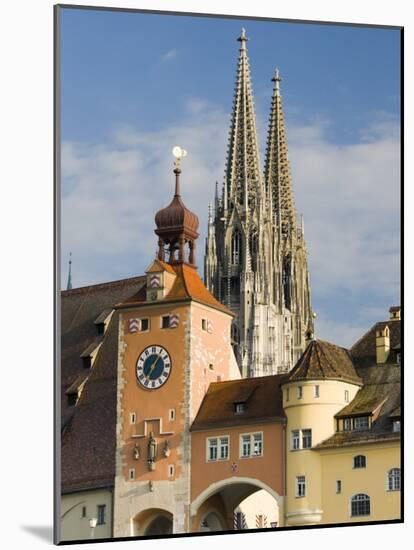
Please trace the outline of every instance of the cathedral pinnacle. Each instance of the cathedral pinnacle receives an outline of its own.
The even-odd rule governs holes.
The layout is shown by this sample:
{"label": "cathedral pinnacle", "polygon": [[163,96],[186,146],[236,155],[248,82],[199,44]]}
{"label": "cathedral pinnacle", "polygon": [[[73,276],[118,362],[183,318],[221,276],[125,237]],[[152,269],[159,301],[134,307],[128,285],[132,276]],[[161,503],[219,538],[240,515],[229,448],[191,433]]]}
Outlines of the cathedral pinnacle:
{"label": "cathedral pinnacle", "polygon": [[241,49],[245,49],[244,50],[246,49],[245,41],[246,43],[249,39],[247,38],[245,28],[242,28],[240,37],[238,37],[237,41],[241,42]]}
{"label": "cathedral pinnacle", "polygon": [[71,258],[72,254],[70,251],[69,260],[69,270],[68,275],[67,286],[66,290],[70,290],[72,289],[72,285],[71,268],[72,262]]}

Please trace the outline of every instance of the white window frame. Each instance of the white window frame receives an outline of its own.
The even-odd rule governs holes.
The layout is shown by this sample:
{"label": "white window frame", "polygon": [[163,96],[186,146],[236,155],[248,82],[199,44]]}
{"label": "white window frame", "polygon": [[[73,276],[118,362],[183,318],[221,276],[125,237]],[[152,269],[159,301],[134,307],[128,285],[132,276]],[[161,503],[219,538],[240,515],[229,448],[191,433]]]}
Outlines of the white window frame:
{"label": "white window frame", "polygon": [[136,412],[131,412],[130,415],[130,424],[132,425],[136,424],[136,421],[137,417]]}
{"label": "white window frame", "polygon": [[145,320],[149,321],[148,322],[148,328],[146,329],[141,329],[137,332],[143,333],[151,331],[150,330],[150,318],[148,317],[144,317],[139,319],[141,323],[141,328],[142,326],[142,322]]}
{"label": "white window frame", "polygon": [[401,431],[401,421],[399,420],[394,420],[393,423],[393,432],[397,432],[396,433]]}
{"label": "white window frame", "polygon": [[[239,435],[239,458],[242,459],[263,457],[264,453],[264,441],[263,432],[262,431],[258,432],[245,433]],[[261,450],[260,454],[254,454],[255,442],[255,436],[260,436],[260,442]],[[243,453],[243,440],[244,436],[245,438],[249,437],[249,455]]]}
{"label": "white window frame", "polygon": [[[206,442],[206,462],[221,462],[229,460],[230,456],[230,435],[220,435],[218,436],[211,436],[207,437]],[[217,441],[216,450],[216,458],[210,458],[210,451],[211,447],[210,442],[215,440]],[[227,455],[225,458],[221,458],[222,450],[223,447],[227,447]],[[227,439],[227,443],[223,444],[221,440],[224,440]]]}
{"label": "white window frame", "polygon": [[402,490],[401,489],[401,472],[400,468],[396,467],[390,469],[387,473],[386,480],[386,487],[387,491],[393,492]]}
{"label": "white window frame", "polygon": [[169,421],[175,421],[176,418],[175,409],[169,409]]}
{"label": "white window frame", "polygon": [[298,498],[302,498],[306,497],[306,476],[304,475],[298,475],[300,476],[296,476],[295,485],[295,497]]}
{"label": "white window frame", "polygon": [[[302,429],[301,432],[301,439],[302,449],[308,449],[312,447],[312,430],[308,428],[306,429]],[[304,432],[308,432],[306,435],[306,440],[310,439],[310,445],[308,445],[305,447],[304,443],[305,437]]]}
{"label": "white window frame", "polygon": [[303,397],[303,386],[299,385],[298,387],[297,385],[297,399],[302,399]]}
{"label": "white window frame", "polygon": [[[372,501],[370,496],[365,493],[359,493],[352,495],[349,500],[349,513],[350,517],[368,517],[372,515]],[[352,511],[352,507],[353,499],[359,496],[365,496],[368,498],[369,506],[369,513],[367,514],[353,514]]]}
{"label": "white window frame", "polygon": [[[360,454],[358,455],[354,455],[353,458],[353,469],[358,469],[356,470],[365,469],[367,466],[367,459],[366,455],[362,455]],[[360,457],[363,457],[365,460],[365,464],[362,466],[356,466],[355,463],[356,463],[355,460]]]}
{"label": "white window frame", "polygon": [[319,398],[320,396],[320,387],[319,385],[315,385],[314,388],[314,398]]}
{"label": "white window frame", "polygon": [[135,480],[135,468],[131,468],[130,470],[129,468],[128,479],[131,481]]}
{"label": "white window frame", "polygon": [[[370,428],[369,421],[369,417],[367,416],[362,416],[358,417],[354,417],[353,422],[353,429],[356,431],[362,431]],[[357,427],[357,423],[358,421],[362,421],[363,419],[365,420],[366,418],[367,425]]]}
{"label": "white window frame", "polygon": [[[107,505],[105,504],[98,504],[97,507],[97,524],[95,525],[105,525],[107,522]],[[103,521],[100,521],[100,510],[104,511],[103,512]]]}
{"label": "white window frame", "polygon": [[292,430],[291,433],[291,450],[300,450],[300,439],[301,435],[300,430]]}
{"label": "white window frame", "polygon": [[235,414],[237,415],[244,414],[244,413],[246,410],[246,403],[244,402],[238,402],[236,403],[235,404]]}
{"label": "white window frame", "polygon": [[[291,443],[290,450],[295,451],[311,449],[312,447],[312,429],[310,428],[306,428],[302,429],[297,429],[291,430]],[[308,430],[310,433],[310,441],[311,445],[309,446],[304,447],[303,444],[304,436],[303,432],[307,432]],[[297,442],[297,446],[295,446],[295,441]]]}
{"label": "white window frame", "polygon": [[[160,329],[163,330],[169,330],[171,328],[170,325],[170,316],[169,314],[167,315],[162,315],[160,318]],[[164,318],[168,318],[168,326],[166,327],[163,326],[163,320]]]}
{"label": "white window frame", "polygon": [[352,419],[350,418],[344,418],[343,421],[343,431],[352,431]]}

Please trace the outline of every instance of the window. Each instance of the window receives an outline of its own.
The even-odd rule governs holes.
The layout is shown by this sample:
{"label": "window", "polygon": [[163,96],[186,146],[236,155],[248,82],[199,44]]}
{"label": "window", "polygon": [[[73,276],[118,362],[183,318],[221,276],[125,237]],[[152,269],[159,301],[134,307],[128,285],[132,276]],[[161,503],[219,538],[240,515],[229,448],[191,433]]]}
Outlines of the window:
{"label": "window", "polygon": [[397,364],[400,364],[401,362],[401,354],[399,351],[396,355],[396,360]]}
{"label": "window", "polygon": [[169,477],[173,477],[175,472],[175,470],[174,465],[169,465],[168,469],[168,473]]}
{"label": "window", "polygon": [[292,443],[291,448],[294,450],[296,450],[300,448],[300,434],[299,430],[294,430],[290,433],[292,433]]}
{"label": "window", "polygon": [[356,494],[351,499],[351,517],[358,516],[363,516],[370,515],[370,497],[365,494]]}
{"label": "window", "polygon": [[169,412],[169,419],[170,421],[174,421],[175,419],[175,409],[170,409]]}
{"label": "window", "polygon": [[134,412],[130,414],[130,424],[135,424],[136,422],[136,413]]}
{"label": "window", "polygon": [[262,454],[262,435],[261,433],[257,433],[253,435],[253,454],[256,456],[261,456]]}
{"label": "window", "polygon": [[304,497],[306,494],[306,485],[305,476],[297,476],[296,479],[296,497]]}
{"label": "window", "polygon": [[367,416],[363,416],[365,417],[358,417],[354,418],[354,429],[357,430],[361,430],[368,429],[369,427],[369,420]]}
{"label": "window", "polygon": [[220,460],[224,460],[228,459],[229,455],[229,438],[227,437],[221,437],[220,440],[220,452],[219,456]]}
{"label": "window", "polygon": [[350,431],[352,428],[351,419],[349,418],[345,418],[343,421],[343,427],[344,431]]}
{"label": "window", "polygon": [[263,435],[261,431],[257,433],[241,435],[240,440],[240,457],[243,458],[259,456],[262,456],[263,452]]}
{"label": "window", "polygon": [[306,430],[302,430],[302,447],[303,449],[310,448],[312,445],[312,434],[311,429],[304,429]]}
{"label": "window", "polygon": [[401,483],[400,482],[400,469],[398,468],[392,468],[388,473],[388,482],[387,487],[389,491],[399,491]]}
{"label": "window", "polygon": [[165,329],[170,327],[170,318],[168,314],[168,316],[164,316],[162,317],[162,321],[161,328]]}
{"label": "window", "polygon": [[235,414],[242,414],[245,412],[246,408],[246,403],[244,402],[238,402],[240,403],[235,403]]}
{"label": "window", "polygon": [[134,480],[135,478],[135,469],[130,469],[129,472],[129,480]]}
{"label": "window", "polygon": [[242,436],[241,441],[242,439],[242,457],[249,457],[251,452],[251,440],[250,435],[246,435],[248,436]]}
{"label": "window", "polygon": [[365,468],[366,466],[366,457],[363,455],[358,455],[353,458],[353,467],[356,468]]}
{"label": "window", "polygon": [[336,494],[340,494],[341,492],[342,487],[341,482],[341,480],[337,480],[336,483]]}
{"label": "window", "polygon": [[393,432],[400,432],[401,426],[401,424],[399,420],[395,420],[397,421],[393,421]]}
{"label": "window", "polygon": [[217,460],[218,441],[217,438],[210,438],[212,439],[208,439],[208,459],[209,461],[213,461]]}
{"label": "window", "polygon": [[229,457],[229,436],[221,436],[223,437],[208,438],[207,443],[207,461],[227,460]]}
{"label": "window", "polygon": [[315,398],[319,398],[320,394],[320,389],[319,385],[315,385],[314,388],[314,396]]}
{"label": "window", "polygon": [[302,386],[298,386],[297,389],[297,399],[302,399],[303,395],[303,390]]}
{"label": "window", "polygon": [[87,516],[87,508],[86,506],[82,506],[82,508],[81,517],[84,518]]}
{"label": "window", "polygon": [[202,319],[202,330],[207,331],[207,319]]}
{"label": "window", "polygon": [[311,448],[312,444],[312,429],[304,429],[302,430],[292,430],[291,435],[291,449],[293,450],[306,449]]}
{"label": "window", "polygon": [[287,388],[286,391],[286,401],[289,401],[289,388]]}
{"label": "window", "polygon": [[140,330],[141,332],[146,331],[149,329],[149,319],[147,318],[143,318],[145,319],[141,319],[141,328]]}
{"label": "window", "polygon": [[349,390],[345,390],[344,392],[344,396],[345,402],[349,402]]}
{"label": "window", "polygon": [[102,525],[106,523],[106,505],[98,505],[97,508],[97,525]]}

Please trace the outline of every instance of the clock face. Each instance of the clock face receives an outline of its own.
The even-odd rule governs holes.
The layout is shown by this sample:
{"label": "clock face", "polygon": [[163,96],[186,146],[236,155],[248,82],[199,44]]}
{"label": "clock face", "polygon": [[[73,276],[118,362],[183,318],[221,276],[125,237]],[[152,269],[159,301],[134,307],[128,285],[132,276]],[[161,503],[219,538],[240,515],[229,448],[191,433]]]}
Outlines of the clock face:
{"label": "clock face", "polygon": [[162,386],[167,380],[170,374],[171,368],[171,360],[168,352],[162,346],[152,345],[142,351],[138,359],[136,367],[136,375],[138,380],[141,385],[148,389],[156,389]]}

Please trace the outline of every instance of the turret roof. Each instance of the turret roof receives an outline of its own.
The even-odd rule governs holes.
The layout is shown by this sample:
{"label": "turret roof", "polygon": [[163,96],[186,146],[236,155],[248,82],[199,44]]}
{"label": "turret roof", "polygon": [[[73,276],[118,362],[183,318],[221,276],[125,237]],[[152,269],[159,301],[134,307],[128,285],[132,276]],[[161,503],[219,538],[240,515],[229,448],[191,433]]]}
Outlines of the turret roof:
{"label": "turret roof", "polygon": [[289,375],[289,381],[304,380],[308,379],[315,380],[334,379],[361,385],[362,381],[356,372],[349,353],[346,349],[322,340],[312,340],[309,344]]}

